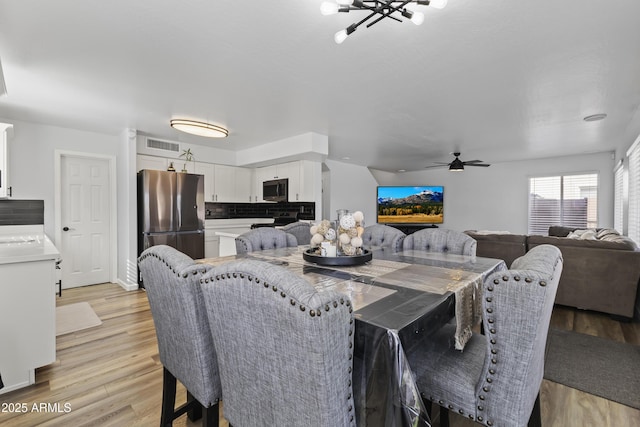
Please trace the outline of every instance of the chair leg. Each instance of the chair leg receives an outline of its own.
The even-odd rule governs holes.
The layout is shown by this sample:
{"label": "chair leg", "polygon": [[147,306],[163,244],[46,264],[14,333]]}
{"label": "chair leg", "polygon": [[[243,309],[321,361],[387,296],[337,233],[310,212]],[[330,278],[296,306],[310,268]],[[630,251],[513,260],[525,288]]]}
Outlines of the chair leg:
{"label": "chair leg", "polygon": [[202,423],[203,427],[219,427],[219,402],[207,408],[203,408]]}
{"label": "chair leg", "polygon": [[199,420],[202,416],[202,406],[193,396],[188,390],[187,393],[187,403],[188,407],[187,414],[189,420],[194,421]]}
{"label": "chair leg", "polygon": [[174,412],[176,392],[176,378],[165,368],[163,368],[163,393],[162,402],[161,423],[161,427],[171,427],[174,417]]}
{"label": "chair leg", "polygon": [[441,406],[439,407],[440,415],[440,427],[448,427],[450,426],[449,421],[449,411],[448,409]]}
{"label": "chair leg", "polygon": [[541,393],[538,393],[534,405],[528,424],[529,427],[542,427],[541,418],[540,394]]}

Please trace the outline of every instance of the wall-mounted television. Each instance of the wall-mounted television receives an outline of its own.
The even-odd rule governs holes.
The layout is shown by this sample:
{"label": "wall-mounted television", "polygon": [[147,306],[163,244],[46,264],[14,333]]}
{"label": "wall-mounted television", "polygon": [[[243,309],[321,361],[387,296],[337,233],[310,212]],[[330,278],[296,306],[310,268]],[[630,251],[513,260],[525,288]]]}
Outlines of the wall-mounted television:
{"label": "wall-mounted television", "polygon": [[439,224],[443,223],[443,186],[377,186],[377,222],[381,224]]}

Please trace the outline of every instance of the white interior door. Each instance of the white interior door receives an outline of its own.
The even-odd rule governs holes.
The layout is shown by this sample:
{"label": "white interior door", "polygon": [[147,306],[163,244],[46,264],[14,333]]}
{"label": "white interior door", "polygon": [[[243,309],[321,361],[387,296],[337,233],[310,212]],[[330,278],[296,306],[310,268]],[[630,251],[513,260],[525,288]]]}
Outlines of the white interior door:
{"label": "white interior door", "polygon": [[75,287],[108,282],[110,278],[110,190],[109,161],[105,159],[66,155],[61,156],[60,176],[61,180],[60,205],[61,232],[62,280],[63,288]]}

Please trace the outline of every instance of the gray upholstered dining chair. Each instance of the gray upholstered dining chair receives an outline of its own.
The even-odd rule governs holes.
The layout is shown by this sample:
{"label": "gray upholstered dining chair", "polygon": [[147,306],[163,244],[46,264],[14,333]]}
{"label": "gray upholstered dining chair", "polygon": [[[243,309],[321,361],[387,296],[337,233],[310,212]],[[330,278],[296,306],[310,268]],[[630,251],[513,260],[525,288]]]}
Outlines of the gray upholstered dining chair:
{"label": "gray upholstered dining chair", "polygon": [[232,426],[311,426],[338,427],[355,425],[355,413],[352,392],[352,365],[354,322],[351,303],[347,296],[333,291],[317,292],[309,282],[282,267],[255,260],[240,260],[218,266],[200,279],[214,342],[217,348],[225,348],[217,354],[224,399],[224,416]]}
{"label": "gray upholstered dining chair", "polygon": [[539,393],[544,371],[544,359],[547,336],[555,296],[563,265],[562,253],[553,245],[540,245],[514,261],[510,270],[497,272],[485,278],[482,301],[484,335],[474,334],[462,351],[455,350],[453,342],[454,325],[448,325],[438,332],[407,352],[409,363],[415,375],[418,386],[425,401],[436,402],[441,408],[441,426],[448,426],[448,411],[454,411],[465,417],[488,426],[510,426],[540,425],[540,412]]}
{"label": "gray upholstered dining chair", "polygon": [[[210,331],[199,280],[212,267],[202,264],[197,264],[191,258],[171,247],[161,245],[151,247],[144,251],[138,259],[138,263],[148,298],[156,331],[160,360],[163,366],[163,389],[161,427],[171,426],[174,419],[187,412],[192,421],[202,415],[203,426],[218,426],[219,414],[219,407],[218,403],[222,396],[217,364],[217,357]],[[188,391],[187,404],[175,409],[176,380],[180,381]]]}
{"label": "gray upholstered dining chair", "polygon": [[464,233],[452,230],[436,228],[425,228],[409,235],[403,240],[403,249],[407,250],[412,249],[471,256],[475,256],[477,243],[473,238]]}
{"label": "gray upholstered dining chair", "polygon": [[371,247],[375,246],[384,247],[390,247],[394,252],[401,251],[403,242],[406,236],[406,234],[396,228],[382,224],[375,224],[370,226],[365,227],[362,237],[364,247]]}
{"label": "gray upholstered dining chair", "polygon": [[294,247],[298,246],[297,240],[294,236],[279,229],[268,227],[262,227],[253,229],[238,236],[235,240],[237,254],[241,254],[256,251],[289,247]]}
{"label": "gray upholstered dining chair", "polygon": [[281,227],[280,230],[293,235],[296,237],[297,243],[299,245],[309,245],[311,237],[310,229],[310,225],[308,222],[300,221],[295,222]]}

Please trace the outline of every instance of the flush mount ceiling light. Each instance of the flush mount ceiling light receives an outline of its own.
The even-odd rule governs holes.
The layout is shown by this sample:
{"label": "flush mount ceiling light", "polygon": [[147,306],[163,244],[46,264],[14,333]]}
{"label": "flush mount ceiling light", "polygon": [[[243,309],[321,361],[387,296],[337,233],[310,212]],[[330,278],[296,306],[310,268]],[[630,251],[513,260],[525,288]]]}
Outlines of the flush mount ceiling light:
{"label": "flush mount ceiling light", "polygon": [[584,117],[583,120],[587,122],[597,121],[602,120],[607,117],[607,114],[601,113],[597,114],[595,114]]}
{"label": "flush mount ceiling light", "polygon": [[367,11],[368,15],[363,19],[336,33],[334,37],[335,42],[340,44],[362,24],[372,20],[366,24],[367,28],[375,24],[385,18],[389,18],[402,23],[400,16],[410,20],[417,25],[421,25],[424,20],[424,13],[417,11],[413,11],[405,8],[406,5],[413,4],[424,6],[430,6],[440,9],[444,8],[449,0],[407,0],[403,1],[385,0],[335,0],[335,2],[326,1],[321,4],[321,13],[324,15],[331,15],[340,12],[347,13],[351,11]]}
{"label": "flush mount ceiling light", "polygon": [[172,119],[170,122],[171,127],[184,132],[200,136],[214,138],[223,138],[228,136],[228,130],[220,126],[202,122],[184,119]]}

